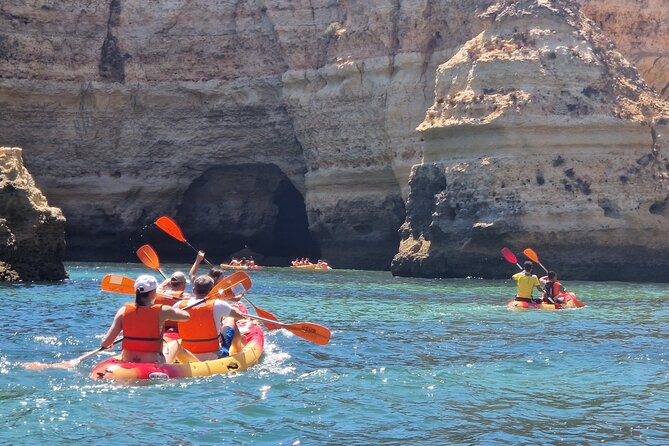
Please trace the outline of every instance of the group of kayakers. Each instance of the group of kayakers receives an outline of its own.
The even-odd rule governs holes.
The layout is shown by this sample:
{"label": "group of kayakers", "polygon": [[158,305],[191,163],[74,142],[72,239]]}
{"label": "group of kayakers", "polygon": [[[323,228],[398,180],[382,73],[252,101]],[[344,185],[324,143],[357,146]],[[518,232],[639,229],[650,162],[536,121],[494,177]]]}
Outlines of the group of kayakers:
{"label": "group of kayakers", "polygon": [[252,256],[248,260],[245,256],[240,260],[234,257],[233,256],[228,264],[228,265],[233,266],[249,267],[252,268],[256,266],[257,266]]}
{"label": "group of kayakers", "polygon": [[[192,284],[192,293],[186,292],[187,281],[184,272],[177,271],[160,284],[152,275],[141,275],[134,281],[135,297],[134,303],[127,303],[119,308],[107,333],[101,342],[101,348],[110,348],[118,335],[123,331],[122,352],[122,361],[134,362],[170,363],[177,359],[181,362],[187,362],[211,360],[234,354],[242,350],[245,341],[237,326],[236,321],[244,317],[237,308],[239,297],[232,304],[221,299],[206,299],[206,297],[223,277],[223,269],[213,266],[207,274],[196,276],[198,267],[204,258],[204,252],[200,251],[190,271],[190,280]],[[174,341],[164,342],[163,337],[165,331],[178,331],[181,342]]]}
{"label": "group of kayakers", "polygon": [[312,263],[309,258],[298,258],[291,261],[291,267],[303,267],[307,266],[310,267],[314,267],[317,269],[328,269],[329,267],[328,263],[322,259],[318,259],[317,263]]}
{"label": "group of kayakers", "polygon": [[[539,303],[543,302],[553,304],[563,304],[563,298],[557,296],[568,291],[563,286],[557,279],[557,274],[553,271],[548,271],[546,276],[539,278],[536,275],[532,274],[533,262],[528,260],[523,263],[523,270],[511,276],[517,283],[517,291],[515,301]],[[536,287],[542,297],[538,298],[533,298],[533,291]]]}

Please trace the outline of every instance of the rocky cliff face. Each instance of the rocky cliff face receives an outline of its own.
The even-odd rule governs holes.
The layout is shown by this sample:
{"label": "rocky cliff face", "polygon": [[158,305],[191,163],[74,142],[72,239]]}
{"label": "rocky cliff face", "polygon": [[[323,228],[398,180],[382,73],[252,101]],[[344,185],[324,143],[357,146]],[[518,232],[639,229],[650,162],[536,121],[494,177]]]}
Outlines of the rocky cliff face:
{"label": "rocky cliff face", "polygon": [[[272,256],[322,255],[335,267],[387,268],[399,242],[397,228],[404,222],[410,167],[423,161],[423,141],[415,130],[434,101],[436,68],[456,54],[460,46],[484,30],[479,14],[492,0],[326,2],[249,0],[236,2],[111,0],[106,3],[78,1],[0,4],[0,108],[0,141],[25,147],[25,160],[45,193],[68,217],[68,257],[73,258],[131,259],[143,226],[163,213],[177,218],[192,243],[220,257],[248,245],[252,250]],[[614,1],[583,1],[615,39],[630,39],[631,30],[621,25],[638,1],[622,2],[618,13]],[[659,55],[667,46],[654,49],[630,43],[631,54]],[[154,241],[161,254],[181,246],[157,235]],[[667,13],[659,4],[648,4],[660,22]]]}
{"label": "rocky cliff face", "polygon": [[40,190],[36,188],[32,176],[24,166],[20,148],[0,147],[0,280],[5,281],[21,280],[25,281],[52,280],[60,280],[65,278],[66,274],[62,263],[65,243],[65,220],[59,208],[50,207]]}
{"label": "rocky cliff face", "polygon": [[669,25],[669,8],[666,1],[662,0],[617,1],[613,0],[583,0],[581,2],[584,14],[593,20],[615,43],[618,49],[639,71],[644,80],[658,92],[664,99],[669,99]]}
{"label": "rocky cliff face", "polygon": [[425,139],[424,162],[414,170],[400,250],[393,263],[393,273],[404,275],[447,276],[480,275],[489,277],[507,274],[512,267],[500,261],[499,248],[506,245],[519,250],[529,246],[544,252],[554,267],[573,278],[669,280],[669,243],[664,235],[668,221],[667,203],[669,196],[665,135],[669,116],[669,105],[644,83],[636,69],[623,58],[592,22],[579,12],[574,2],[559,0],[500,1],[486,12],[491,24],[437,70],[435,102],[418,129]]}

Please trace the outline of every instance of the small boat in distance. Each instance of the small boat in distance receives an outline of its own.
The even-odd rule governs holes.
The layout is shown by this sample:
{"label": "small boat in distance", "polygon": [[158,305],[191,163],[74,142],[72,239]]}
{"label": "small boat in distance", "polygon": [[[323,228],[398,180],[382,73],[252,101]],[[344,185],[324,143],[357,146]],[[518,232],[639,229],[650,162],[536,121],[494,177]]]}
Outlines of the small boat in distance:
{"label": "small boat in distance", "polygon": [[262,266],[256,264],[252,257],[251,259],[242,258],[242,260],[239,260],[233,257],[229,263],[223,263],[219,266],[224,269],[247,270],[259,270],[263,268]]}
{"label": "small boat in distance", "polygon": [[329,270],[333,269],[328,265],[329,264],[321,259],[320,258],[316,264],[310,262],[310,260],[305,258],[306,259],[296,259],[291,262],[291,268],[305,269],[314,270]]}

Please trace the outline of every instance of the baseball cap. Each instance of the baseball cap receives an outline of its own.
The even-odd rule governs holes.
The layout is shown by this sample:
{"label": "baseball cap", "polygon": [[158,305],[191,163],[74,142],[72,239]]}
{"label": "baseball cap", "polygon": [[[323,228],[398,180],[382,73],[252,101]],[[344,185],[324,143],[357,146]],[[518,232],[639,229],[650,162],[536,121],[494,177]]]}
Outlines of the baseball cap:
{"label": "baseball cap", "polygon": [[180,271],[176,271],[171,275],[170,280],[171,282],[176,283],[186,283],[186,277],[184,273]]}
{"label": "baseball cap", "polygon": [[153,276],[149,275],[141,275],[135,280],[134,287],[135,291],[143,293],[151,291],[157,289],[157,281]]}

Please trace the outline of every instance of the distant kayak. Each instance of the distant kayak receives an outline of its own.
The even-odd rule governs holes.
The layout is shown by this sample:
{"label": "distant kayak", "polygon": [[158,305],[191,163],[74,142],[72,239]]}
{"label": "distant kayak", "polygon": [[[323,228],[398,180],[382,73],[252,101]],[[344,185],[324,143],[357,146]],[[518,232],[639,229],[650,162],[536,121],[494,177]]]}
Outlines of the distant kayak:
{"label": "distant kayak", "polygon": [[568,292],[559,294],[555,297],[559,299],[564,299],[564,303],[558,304],[526,302],[513,299],[507,303],[507,307],[511,309],[528,309],[551,310],[557,310],[573,308],[580,308],[585,306],[577,297],[573,292]]}
{"label": "distant kayak", "polygon": [[294,268],[300,269],[317,270],[331,270],[332,268],[326,263],[318,263],[316,264],[310,263],[308,264],[298,264],[300,265],[293,264],[289,267]]}
{"label": "distant kayak", "polygon": [[257,265],[239,265],[225,264],[221,264],[221,268],[225,269],[244,270],[259,270],[263,268],[263,266]]}
{"label": "distant kayak", "polygon": [[242,351],[234,355],[213,360],[184,363],[159,364],[151,363],[134,363],[121,361],[120,356],[110,358],[100,363],[93,368],[90,374],[91,379],[127,380],[162,379],[202,376],[244,371],[258,362],[263,353],[264,347],[264,334],[262,328],[256,323],[245,320],[239,322],[240,328],[245,334],[247,342]]}

